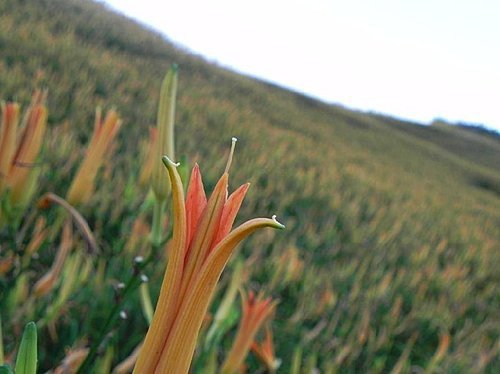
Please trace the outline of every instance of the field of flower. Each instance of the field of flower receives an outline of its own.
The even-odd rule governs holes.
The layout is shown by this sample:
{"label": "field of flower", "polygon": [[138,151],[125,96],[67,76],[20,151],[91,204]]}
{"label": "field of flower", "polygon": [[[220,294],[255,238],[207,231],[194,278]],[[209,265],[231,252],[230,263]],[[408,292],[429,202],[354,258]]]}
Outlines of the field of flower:
{"label": "field of flower", "polygon": [[[0,363],[15,364],[24,327],[34,320],[38,337],[38,372],[75,372],[76,362],[85,361],[79,372],[99,373],[120,372],[146,336],[168,261],[176,219],[175,193],[167,193],[165,215],[156,215],[158,192],[151,190],[150,174],[155,168],[155,128],[163,76],[175,63],[179,65],[175,111],[175,150],[166,153],[181,165],[176,168],[185,194],[193,165],[198,162],[208,198],[227,166],[232,136],[238,137],[230,171],[229,192],[250,181],[251,185],[235,220],[235,227],[252,218],[276,216],[286,230],[263,229],[254,233],[233,251],[202,322],[191,368],[193,372],[233,372],[231,364],[249,372],[320,373],[500,372],[500,296],[499,292],[500,242],[500,137],[443,124],[427,127],[322,103],[275,86],[230,72],[176,47],[146,29],[87,0],[0,0],[0,100],[4,100],[0,133]],[[17,113],[21,127],[10,135],[15,148],[7,149],[6,125]],[[240,365],[236,349],[257,342]],[[180,285],[179,295],[193,287],[190,279]],[[247,316],[260,307],[261,320]]]}

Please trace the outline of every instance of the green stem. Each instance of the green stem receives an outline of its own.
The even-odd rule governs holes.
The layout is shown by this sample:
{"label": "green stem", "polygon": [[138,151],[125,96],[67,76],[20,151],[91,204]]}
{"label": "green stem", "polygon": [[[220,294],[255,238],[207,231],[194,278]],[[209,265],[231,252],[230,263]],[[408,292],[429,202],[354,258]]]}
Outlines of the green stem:
{"label": "green stem", "polygon": [[97,353],[99,347],[106,335],[111,330],[110,327],[114,325],[119,316],[119,313],[122,308],[124,302],[133,291],[136,290],[140,283],[140,277],[135,273],[129,280],[123,290],[122,298],[122,302],[115,303],[109,314],[107,319],[103,326],[100,328],[100,332],[99,336],[95,339],[92,345],[86,358],[76,373],[84,373],[89,372],[89,367],[91,363],[95,362],[95,357]]}
{"label": "green stem", "polygon": [[111,310],[105,323],[100,329],[100,334],[94,341],[85,360],[77,371],[78,374],[87,372],[92,362],[94,362],[99,347],[106,335],[119,317],[119,313],[128,297],[140,286],[140,273],[148,264],[152,262],[164,242],[167,238],[163,238],[163,222],[166,203],[165,199],[161,200],[155,197],[153,211],[153,216],[151,232],[151,252],[145,261],[141,264],[137,264],[138,270],[130,278],[122,292],[121,302],[116,303]]}
{"label": "green stem", "polygon": [[163,229],[163,221],[165,208],[166,204],[165,205],[165,200],[160,200],[156,197],[155,199],[153,211],[153,218],[151,232],[151,242],[153,247],[159,247],[163,241],[162,233]]}
{"label": "green stem", "polygon": [[3,365],[4,363],[4,358],[3,341],[2,326],[1,315],[0,317],[0,365]]}
{"label": "green stem", "polygon": [[[160,241],[158,245],[152,245],[152,249],[149,255],[143,263],[137,264],[136,263],[137,269],[126,284],[126,285],[122,292],[121,302],[116,303],[111,310],[105,323],[100,329],[100,334],[94,341],[85,360],[77,371],[77,374],[89,372],[89,366],[94,362],[99,346],[114,325],[119,316],[119,313],[130,295],[138,288],[141,282],[140,275],[143,270],[155,259],[162,242]],[[165,238],[169,240],[171,233]]]}

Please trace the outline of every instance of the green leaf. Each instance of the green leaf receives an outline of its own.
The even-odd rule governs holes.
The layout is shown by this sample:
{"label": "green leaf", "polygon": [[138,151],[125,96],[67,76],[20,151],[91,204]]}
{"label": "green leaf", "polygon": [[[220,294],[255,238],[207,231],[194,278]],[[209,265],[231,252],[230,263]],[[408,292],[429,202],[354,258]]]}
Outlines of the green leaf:
{"label": "green leaf", "polygon": [[37,362],[37,330],[35,322],[29,322],[25,327],[22,339],[17,356],[16,364],[15,369],[16,374],[36,374]]}

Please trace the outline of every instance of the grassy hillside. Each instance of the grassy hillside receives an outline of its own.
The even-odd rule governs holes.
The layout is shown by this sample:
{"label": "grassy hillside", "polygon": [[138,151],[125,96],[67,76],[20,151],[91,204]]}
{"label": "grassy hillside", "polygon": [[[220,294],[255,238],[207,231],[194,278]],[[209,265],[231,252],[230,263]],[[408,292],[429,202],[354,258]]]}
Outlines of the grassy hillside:
{"label": "grassy hillside", "polygon": [[[40,369],[49,370],[63,359],[66,348],[95,343],[107,309],[114,303],[112,286],[130,272],[132,260],[141,248],[126,249],[134,223],[145,214],[139,210],[147,192],[136,184],[141,168],[141,141],[147,141],[149,125],[154,125],[161,79],[172,62],[179,63],[179,85],[176,120],[176,153],[200,164],[207,191],[211,191],[224,167],[231,136],[239,137],[231,178],[231,189],[247,181],[253,183],[238,219],[275,214],[288,227],[284,233],[259,233],[243,244],[236,257],[246,260],[247,288],[262,289],[280,300],[273,323],[277,356],[283,360],[282,371],[289,372],[294,352],[303,349],[303,365],[352,372],[409,371],[411,367],[444,372],[498,372],[499,338],[498,250],[500,241],[500,143],[497,138],[453,127],[417,125],[386,117],[357,112],[315,101],[302,95],[219,68],[172,45],[158,35],[94,2],[78,0],[0,0],[0,99],[15,99],[26,106],[34,88],[48,87],[49,133],[40,162],[41,177],[36,196],[49,191],[64,196],[91,134],[95,106],[115,107],[124,121],[112,158],[107,159],[95,196],[81,210],[99,242],[101,255],[85,254],[94,275],[73,293],[64,311],[50,327],[40,328]],[[147,327],[136,294],[124,307],[130,316],[127,321],[116,325],[100,348],[101,360],[111,350],[113,366],[127,356],[143,337]],[[5,351],[14,352],[21,327],[29,319],[40,320],[52,303],[49,296],[29,313],[2,310]],[[296,248],[305,268],[298,279],[274,284],[273,277],[290,248]],[[47,241],[40,249],[41,259],[28,272],[26,283],[31,286],[51,263],[55,245]],[[163,258],[147,272],[153,300],[157,297],[165,262]],[[13,240],[10,232],[2,232],[2,252],[22,251],[31,236]],[[223,337],[218,358],[223,358],[234,337],[234,327]],[[25,223],[43,213],[50,225],[55,216],[32,209],[26,214]],[[226,272],[216,301],[220,300],[232,271]],[[247,361],[251,373],[260,369],[254,356]],[[203,351],[195,359],[195,369],[204,365]],[[106,283],[96,283],[105,268]],[[2,283],[2,293],[7,292],[8,276]],[[62,141],[70,144],[61,151]]]}
{"label": "grassy hillside", "polygon": [[382,120],[390,126],[437,145],[464,160],[467,160],[494,170],[499,171],[498,161],[500,158],[500,151],[498,147],[500,139],[497,133],[493,132],[488,133],[484,131],[477,130],[473,127],[467,127],[449,124],[437,121],[430,126],[422,126],[417,124],[407,123],[390,118],[381,117]]}

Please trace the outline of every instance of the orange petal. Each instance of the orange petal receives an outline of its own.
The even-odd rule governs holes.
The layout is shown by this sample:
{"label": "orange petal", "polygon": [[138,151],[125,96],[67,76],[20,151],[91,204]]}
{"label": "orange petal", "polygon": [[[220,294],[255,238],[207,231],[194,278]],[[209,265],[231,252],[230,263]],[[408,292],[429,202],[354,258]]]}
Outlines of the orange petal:
{"label": "orange petal", "polygon": [[243,200],[250,185],[249,183],[248,183],[241,186],[235,191],[230,195],[224,207],[222,215],[221,221],[217,235],[213,245],[214,246],[220,242],[224,237],[228,235],[231,230],[233,224],[237,214],[241,206]]}
{"label": "orange petal", "polygon": [[192,242],[185,256],[184,269],[180,298],[183,298],[195,274],[198,274],[201,267],[208,253],[211,248],[219,227],[222,214],[227,197],[228,174],[225,172],[218,182],[201,216],[193,237]]}
{"label": "orange petal", "polygon": [[189,185],[187,192],[186,203],[187,225],[187,236],[186,245],[189,247],[198,223],[200,217],[207,204],[207,200],[198,164],[195,164],[191,173]]}
{"label": "orange petal", "polygon": [[186,234],[186,214],[184,200],[184,196],[181,179],[175,164],[163,155],[163,162],[167,168],[172,186],[172,192],[174,220],[173,234],[169,254],[169,258],[159,297],[153,318],[145,339],[133,373],[154,373],[162,351],[168,336],[178,308],[178,304],[180,301],[178,291],[180,287],[182,277]]}

